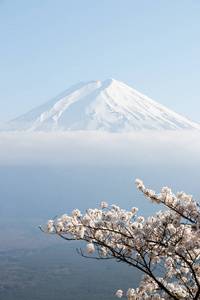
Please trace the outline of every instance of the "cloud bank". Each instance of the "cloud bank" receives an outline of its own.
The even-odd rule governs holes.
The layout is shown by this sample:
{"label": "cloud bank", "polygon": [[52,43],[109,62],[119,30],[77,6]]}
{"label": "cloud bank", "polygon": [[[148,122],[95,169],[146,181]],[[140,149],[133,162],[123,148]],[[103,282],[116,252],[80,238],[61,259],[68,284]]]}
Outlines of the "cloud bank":
{"label": "cloud bank", "polygon": [[0,165],[134,165],[157,164],[200,164],[200,133],[189,131],[165,131],[161,132],[147,131],[143,131],[131,133],[111,133],[92,131],[80,131],[76,132],[1,132],[0,135]]}

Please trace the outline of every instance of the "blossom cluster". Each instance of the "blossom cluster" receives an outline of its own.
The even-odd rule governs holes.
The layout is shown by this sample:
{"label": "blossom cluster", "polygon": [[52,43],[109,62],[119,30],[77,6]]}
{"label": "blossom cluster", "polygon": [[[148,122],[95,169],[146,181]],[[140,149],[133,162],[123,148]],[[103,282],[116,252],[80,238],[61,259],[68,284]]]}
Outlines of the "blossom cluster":
{"label": "blossom cluster", "polygon": [[[45,232],[57,234],[67,240],[84,240],[88,243],[86,247],[89,254],[97,255],[98,259],[109,258],[115,258],[141,270],[145,273],[140,284],[137,289],[130,288],[124,295],[122,290],[116,291],[116,296],[120,298],[125,297],[131,300],[140,299],[153,300],[166,299],[200,299],[200,221],[199,206],[193,199],[191,195],[187,195],[183,192],[179,192],[176,196],[168,187],[164,187],[161,193],[156,195],[155,191],[146,189],[142,181],[138,179],[135,180],[137,187],[146,196],[151,203],[163,204],[166,210],[157,212],[155,216],[151,216],[146,220],[141,216],[137,216],[138,209],[134,207],[129,211],[124,210],[113,204],[109,209],[107,202],[102,202],[99,209],[88,209],[83,216],[78,209],[74,210],[70,217],[66,214],[56,220],[48,220]],[[155,272],[158,267],[163,269],[163,278],[156,277]],[[80,253],[85,256],[84,252]]]}

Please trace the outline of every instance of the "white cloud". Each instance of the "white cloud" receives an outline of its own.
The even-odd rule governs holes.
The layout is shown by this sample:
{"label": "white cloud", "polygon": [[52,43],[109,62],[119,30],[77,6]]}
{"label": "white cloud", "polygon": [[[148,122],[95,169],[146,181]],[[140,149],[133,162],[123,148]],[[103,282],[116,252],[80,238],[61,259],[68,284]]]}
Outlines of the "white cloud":
{"label": "white cloud", "polygon": [[170,163],[177,164],[200,164],[200,134],[197,132],[185,131],[164,132],[145,131],[130,133],[121,133],[111,134],[103,132],[90,132],[80,131],[78,132],[53,132],[49,133],[43,132],[4,132],[0,133],[0,165],[33,164],[39,164],[60,165],[64,164],[97,165],[142,165],[155,163],[162,164],[166,164]]}

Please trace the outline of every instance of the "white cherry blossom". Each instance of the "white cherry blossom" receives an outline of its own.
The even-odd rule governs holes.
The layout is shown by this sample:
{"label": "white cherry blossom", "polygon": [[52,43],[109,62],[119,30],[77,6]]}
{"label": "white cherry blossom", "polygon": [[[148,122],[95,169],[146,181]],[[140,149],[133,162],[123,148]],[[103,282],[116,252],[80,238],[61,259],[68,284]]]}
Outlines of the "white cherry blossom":
{"label": "white cherry blossom", "polygon": [[[135,182],[137,187],[149,201],[151,203],[156,203],[163,206],[164,210],[160,210],[153,216],[149,216],[146,221],[144,217],[135,215],[138,210],[135,206],[129,212],[114,204],[109,207],[105,201],[100,204],[101,209],[88,209],[83,216],[78,209],[74,210],[71,216],[65,214],[56,220],[48,220],[45,232],[49,234],[56,234],[66,240],[83,240],[88,243],[86,247],[88,255],[92,254],[98,259],[115,259],[123,262],[144,272],[139,287],[134,289],[130,288],[123,294],[123,290],[119,290],[115,293],[118,298],[125,297],[131,300],[138,299],[153,300],[177,299],[190,300],[195,300],[200,299],[200,219],[199,206],[194,200],[191,195],[187,195],[183,192],[178,192],[175,196],[169,187],[163,187],[161,193],[157,194],[152,190],[146,189],[142,181],[137,178]],[[162,277],[156,277],[154,273],[158,270],[163,270]],[[79,252],[82,256],[87,257],[83,249]]]}

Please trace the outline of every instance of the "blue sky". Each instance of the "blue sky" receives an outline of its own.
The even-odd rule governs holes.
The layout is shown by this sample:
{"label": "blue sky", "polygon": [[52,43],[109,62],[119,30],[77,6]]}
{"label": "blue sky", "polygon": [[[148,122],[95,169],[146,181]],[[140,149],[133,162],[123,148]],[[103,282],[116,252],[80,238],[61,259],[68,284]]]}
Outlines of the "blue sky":
{"label": "blue sky", "polygon": [[125,83],[155,100],[196,122],[200,123],[200,91],[199,87],[200,69],[200,0],[72,0],[0,0],[0,38],[1,42],[0,53],[1,64],[0,73],[0,123],[10,120],[26,112],[48,100],[79,81],[104,80],[112,77]]}

